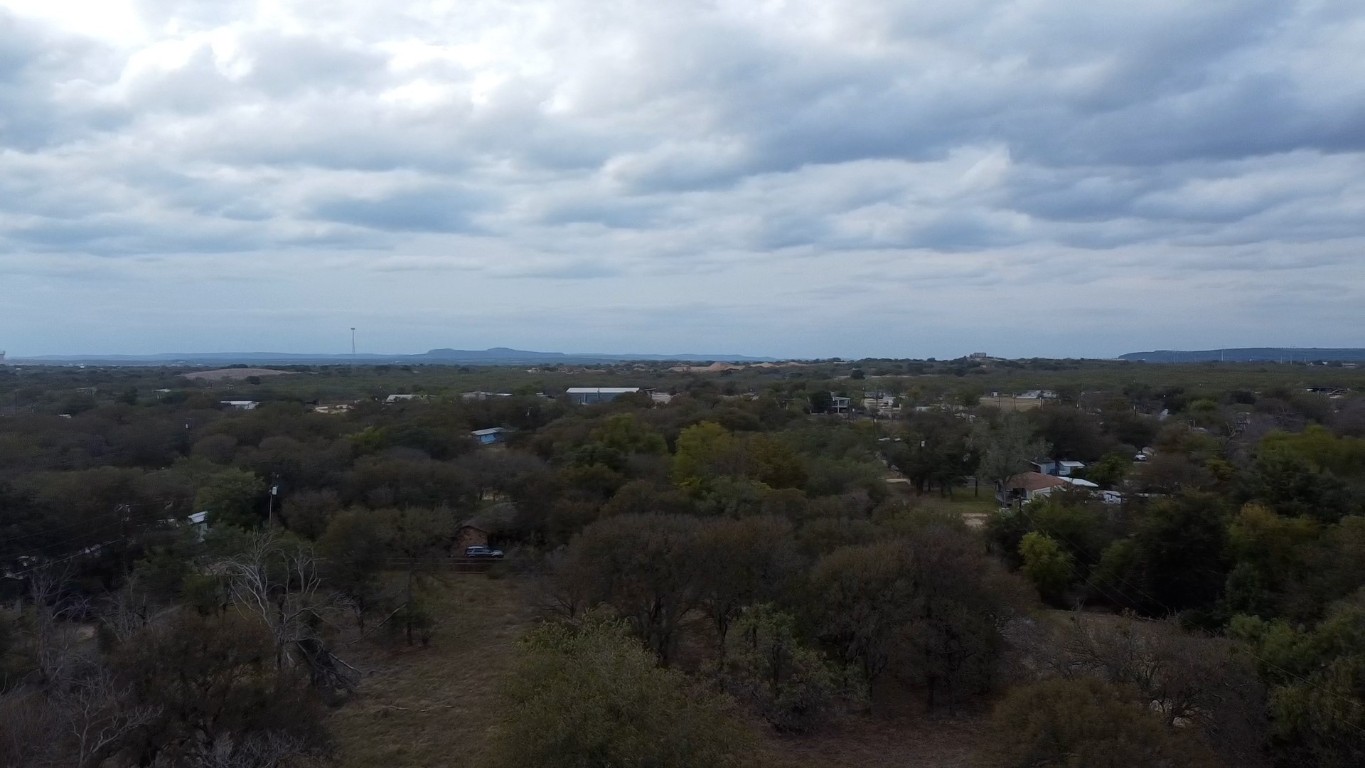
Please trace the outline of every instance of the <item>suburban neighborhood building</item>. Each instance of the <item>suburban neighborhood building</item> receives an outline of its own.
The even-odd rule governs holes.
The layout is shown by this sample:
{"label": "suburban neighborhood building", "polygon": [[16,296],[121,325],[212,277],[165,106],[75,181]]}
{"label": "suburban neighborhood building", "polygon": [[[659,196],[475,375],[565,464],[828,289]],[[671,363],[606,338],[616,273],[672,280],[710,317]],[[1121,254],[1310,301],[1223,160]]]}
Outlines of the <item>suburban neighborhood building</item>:
{"label": "suburban neighborhood building", "polygon": [[899,398],[882,393],[878,393],[872,396],[865,397],[862,402],[863,410],[881,416],[892,416],[901,414],[902,408]]}
{"label": "suburban neighborhood building", "polygon": [[491,399],[512,397],[512,393],[491,392],[479,391],[467,392],[461,394],[461,399],[467,401],[482,401]]}
{"label": "suburban neighborhood building", "polygon": [[1063,477],[1070,477],[1076,472],[1085,468],[1085,463],[1079,461],[1069,460],[1057,461],[1057,470],[1056,474]]}
{"label": "suburban neighborhood building", "polygon": [[566,394],[572,403],[580,405],[588,405],[609,402],[613,401],[622,395],[639,393],[644,390],[638,387],[573,387],[566,390]]}
{"label": "suburban neighborhood building", "polygon": [[998,497],[999,502],[1006,507],[1017,502],[1028,502],[1047,496],[1057,489],[1070,486],[1067,481],[1052,475],[1035,472],[1026,472],[1014,476],[1008,479]]}
{"label": "suburban neighborhood building", "polygon": [[511,430],[500,427],[495,427],[486,429],[474,430],[470,433],[480,445],[484,446],[500,444],[505,442],[506,436]]}

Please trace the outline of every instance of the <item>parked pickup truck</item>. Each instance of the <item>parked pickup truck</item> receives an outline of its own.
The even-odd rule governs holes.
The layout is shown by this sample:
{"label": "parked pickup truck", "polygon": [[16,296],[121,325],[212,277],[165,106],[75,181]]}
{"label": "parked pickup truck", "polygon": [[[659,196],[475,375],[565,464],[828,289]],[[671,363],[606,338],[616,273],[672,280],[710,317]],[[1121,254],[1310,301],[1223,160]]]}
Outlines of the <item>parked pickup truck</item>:
{"label": "parked pickup truck", "polygon": [[504,553],[500,550],[496,549],[492,549],[486,546],[481,546],[478,545],[465,547],[465,557],[472,559],[500,559],[504,557]]}

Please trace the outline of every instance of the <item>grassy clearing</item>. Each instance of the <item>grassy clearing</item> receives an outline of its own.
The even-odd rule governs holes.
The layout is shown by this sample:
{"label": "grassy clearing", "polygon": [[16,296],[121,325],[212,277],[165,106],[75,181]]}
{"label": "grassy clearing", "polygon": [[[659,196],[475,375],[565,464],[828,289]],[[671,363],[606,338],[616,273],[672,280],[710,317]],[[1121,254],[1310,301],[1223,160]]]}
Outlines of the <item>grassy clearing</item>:
{"label": "grassy clearing", "polygon": [[480,575],[452,575],[432,589],[431,604],[440,621],[430,646],[409,648],[401,644],[379,649],[371,641],[355,640],[341,654],[367,673],[358,695],[331,715],[329,726],[337,742],[343,768],[426,768],[438,766],[476,766],[485,759],[489,732],[496,725],[499,680],[515,658],[516,641],[534,622],[524,582],[516,579],[490,579]]}
{"label": "grassy clearing", "polygon": [[787,737],[768,734],[764,741],[763,768],[987,768],[993,764],[980,755],[979,744],[987,726],[983,717],[973,716],[950,719],[927,719],[862,717],[850,718],[815,736]]}

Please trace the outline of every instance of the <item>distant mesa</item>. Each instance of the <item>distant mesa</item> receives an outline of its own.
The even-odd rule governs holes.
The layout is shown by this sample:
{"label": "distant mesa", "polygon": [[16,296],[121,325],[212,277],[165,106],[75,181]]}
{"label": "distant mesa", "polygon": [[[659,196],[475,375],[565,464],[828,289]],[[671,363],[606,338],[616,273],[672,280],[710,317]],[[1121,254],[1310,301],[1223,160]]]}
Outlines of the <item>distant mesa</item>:
{"label": "distant mesa", "polygon": [[1130,353],[1119,356],[1120,360],[1161,363],[1242,362],[1365,362],[1365,348],[1229,348],[1222,349],[1186,351],[1174,350],[1164,350]]}
{"label": "distant mesa", "polygon": [[225,368],[213,370],[192,372],[185,374],[185,378],[198,381],[219,380],[245,380],[252,377],[265,377],[291,374],[293,372],[262,368]]}

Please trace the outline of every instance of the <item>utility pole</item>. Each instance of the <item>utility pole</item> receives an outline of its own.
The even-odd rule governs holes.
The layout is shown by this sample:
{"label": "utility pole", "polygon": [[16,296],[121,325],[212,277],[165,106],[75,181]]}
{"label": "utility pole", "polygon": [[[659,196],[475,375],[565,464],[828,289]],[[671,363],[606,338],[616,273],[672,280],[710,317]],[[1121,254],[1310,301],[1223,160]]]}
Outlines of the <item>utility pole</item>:
{"label": "utility pole", "polygon": [[279,486],[278,473],[272,473],[272,484],[269,490],[268,517],[269,527],[274,528],[274,517],[276,498],[278,496]]}
{"label": "utility pole", "polygon": [[355,337],[356,327],[350,327],[351,335],[351,368],[353,374],[356,363],[356,335]]}

